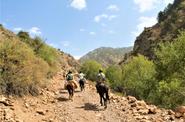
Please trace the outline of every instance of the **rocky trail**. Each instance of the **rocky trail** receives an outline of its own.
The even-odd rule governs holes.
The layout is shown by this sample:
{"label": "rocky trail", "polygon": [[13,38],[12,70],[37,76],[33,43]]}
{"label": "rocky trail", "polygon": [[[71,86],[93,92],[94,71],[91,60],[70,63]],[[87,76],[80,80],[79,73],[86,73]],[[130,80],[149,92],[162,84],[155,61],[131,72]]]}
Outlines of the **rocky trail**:
{"label": "rocky trail", "polygon": [[68,95],[67,91],[63,89],[63,73],[58,73],[56,77],[53,78],[51,85],[47,88],[41,90],[40,95],[36,97],[31,96],[27,96],[20,98],[0,96],[0,121],[3,122],[185,122],[185,112],[182,107],[180,112],[176,113],[171,110],[160,109],[153,105],[148,105],[143,101],[136,100],[136,98],[130,96],[126,97],[123,97],[110,93],[110,97],[111,99],[107,109],[100,106],[99,101],[99,97],[95,89],[94,85],[90,82],[86,85],[86,90],[80,93],[80,88],[76,89],[73,101],[68,101]]}

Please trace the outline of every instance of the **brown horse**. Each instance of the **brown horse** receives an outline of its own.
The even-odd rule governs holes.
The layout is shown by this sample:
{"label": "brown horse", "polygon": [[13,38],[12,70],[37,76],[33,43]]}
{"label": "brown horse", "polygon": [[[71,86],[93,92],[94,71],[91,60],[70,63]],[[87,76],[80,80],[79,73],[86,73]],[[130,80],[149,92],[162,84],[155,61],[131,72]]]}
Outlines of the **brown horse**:
{"label": "brown horse", "polygon": [[72,81],[68,81],[67,85],[66,86],[67,91],[68,89],[69,96],[69,100],[73,100],[73,99],[75,88],[77,88],[77,85]]}

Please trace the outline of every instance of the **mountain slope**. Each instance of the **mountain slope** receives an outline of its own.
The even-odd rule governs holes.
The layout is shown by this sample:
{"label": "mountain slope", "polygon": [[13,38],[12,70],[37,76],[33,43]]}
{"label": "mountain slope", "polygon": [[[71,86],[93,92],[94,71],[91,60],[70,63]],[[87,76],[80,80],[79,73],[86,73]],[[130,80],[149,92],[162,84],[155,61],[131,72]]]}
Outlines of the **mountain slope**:
{"label": "mountain slope", "polygon": [[178,31],[182,29],[185,29],[185,0],[175,0],[173,4],[169,4],[164,11],[159,13],[158,18],[158,23],[152,27],[146,28],[144,30],[141,34],[142,35],[138,36],[135,42],[133,51],[132,55],[142,54],[143,55],[149,57],[149,59],[155,59],[154,50],[160,42],[173,41],[174,38],[176,38],[179,32]]}
{"label": "mountain slope", "polygon": [[9,94],[15,95],[22,96],[27,94],[36,95],[39,93],[39,89],[40,87],[44,87],[48,85],[48,80],[53,77],[54,74],[61,70],[65,71],[70,69],[75,71],[79,67],[79,63],[71,56],[48,45],[41,39],[37,37],[35,38],[31,38],[27,32],[21,32],[17,34],[17,35],[10,31],[6,29],[1,25],[0,26],[0,94],[6,94],[11,95]]}
{"label": "mountain slope", "polygon": [[130,52],[132,49],[132,47],[116,48],[105,47],[101,47],[101,48],[96,49],[90,52],[81,58],[80,57],[80,62],[82,63],[88,60],[94,60],[98,62],[104,66],[106,66],[116,64],[119,62],[120,62],[121,59],[123,59],[125,53]]}

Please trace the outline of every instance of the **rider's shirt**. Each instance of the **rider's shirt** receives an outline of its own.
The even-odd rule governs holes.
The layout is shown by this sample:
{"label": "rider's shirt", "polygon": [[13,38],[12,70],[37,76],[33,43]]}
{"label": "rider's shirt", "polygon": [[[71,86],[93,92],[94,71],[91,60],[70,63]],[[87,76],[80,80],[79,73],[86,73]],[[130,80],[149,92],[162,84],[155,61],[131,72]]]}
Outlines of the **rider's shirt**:
{"label": "rider's shirt", "polygon": [[82,80],[85,78],[85,75],[82,73],[79,74],[79,79]]}
{"label": "rider's shirt", "polygon": [[97,77],[97,82],[100,83],[104,82],[105,80],[105,74],[103,73],[99,73]]}

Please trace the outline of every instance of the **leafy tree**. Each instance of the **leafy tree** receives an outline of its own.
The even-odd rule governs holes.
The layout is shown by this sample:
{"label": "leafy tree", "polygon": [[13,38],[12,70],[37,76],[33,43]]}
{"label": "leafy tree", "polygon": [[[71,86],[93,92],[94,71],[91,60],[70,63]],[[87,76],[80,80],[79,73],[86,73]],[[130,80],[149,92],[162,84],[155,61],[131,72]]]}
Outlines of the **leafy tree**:
{"label": "leafy tree", "polygon": [[[160,81],[158,91],[156,91],[158,95],[157,96],[159,97],[155,98],[155,103],[159,104],[163,103],[161,104],[166,107],[173,107],[177,105],[185,103],[185,92],[184,94],[185,88],[185,46],[184,48],[185,42],[185,32],[180,32],[180,34],[177,39],[176,39],[171,43],[169,42],[161,44],[157,50],[156,49],[156,54],[157,58],[155,62],[156,66],[157,76],[157,80]],[[167,104],[163,104],[164,102]]]}
{"label": "leafy tree", "polygon": [[155,71],[155,67],[152,61],[150,61],[143,56],[141,55],[137,56],[139,57],[133,57],[133,59],[128,62],[128,63],[124,65],[122,69],[123,71],[123,75],[122,86],[127,90],[128,94],[134,95],[135,96],[141,99],[147,99],[148,95],[155,85],[154,79]]}
{"label": "leafy tree", "polygon": [[105,72],[106,77],[108,80],[111,86],[111,87],[115,89],[119,86],[122,79],[122,71],[121,67],[116,65],[111,65],[113,66],[109,66],[106,70],[106,74]]}
{"label": "leafy tree", "polygon": [[102,68],[101,64],[97,63],[98,62],[91,60],[89,60],[87,61],[82,64],[81,71],[86,74],[86,78],[90,79],[88,80],[96,81],[97,80],[96,77],[97,79],[97,74],[100,68],[101,69]]}

